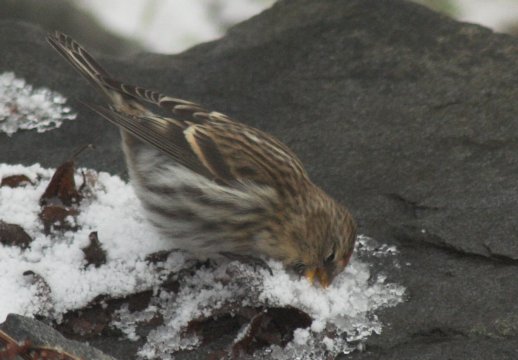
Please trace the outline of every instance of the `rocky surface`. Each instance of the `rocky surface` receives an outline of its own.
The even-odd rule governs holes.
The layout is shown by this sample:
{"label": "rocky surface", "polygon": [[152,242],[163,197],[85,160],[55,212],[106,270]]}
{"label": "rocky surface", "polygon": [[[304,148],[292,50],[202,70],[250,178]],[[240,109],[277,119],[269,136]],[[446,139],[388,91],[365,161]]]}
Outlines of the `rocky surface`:
{"label": "rocky surface", "polygon": [[[30,346],[36,348],[47,348],[51,350],[55,350],[58,354],[67,354],[78,358],[92,360],[116,360],[112,357],[107,355],[92,347],[77,341],[69,340],[51,327],[39,321],[18,315],[12,314],[7,317],[5,322],[0,325],[0,330],[10,335],[10,337],[18,342],[30,341]],[[56,354],[50,353],[48,359],[52,358]],[[7,359],[11,359],[9,356]]]}
{"label": "rocky surface", "polygon": [[[378,314],[386,326],[380,336],[370,337],[365,352],[347,356],[352,359],[518,359],[518,221],[518,197],[516,176],[518,168],[517,39],[474,25],[460,23],[408,2],[376,0],[282,1],[264,13],[233,28],[224,39],[198,46],[176,57],[144,54],[125,59],[101,58],[103,64],[121,78],[177,96],[197,101],[278,136],[298,153],[315,181],[350,208],[360,223],[360,232],[399,247],[402,269],[387,274],[389,279],[407,286],[408,302]],[[10,138],[0,133],[0,162],[57,166],[82,143],[95,143],[98,151],[81,155],[81,165],[125,175],[117,131],[77,101],[93,102],[101,98],[45,43],[43,30],[6,20],[0,23],[0,72],[12,71],[37,86],[46,86],[66,94],[79,114],[77,121],[67,122],[60,129],[46,133],[20,132]],[[93,341],[109,354],[117,339]]]}

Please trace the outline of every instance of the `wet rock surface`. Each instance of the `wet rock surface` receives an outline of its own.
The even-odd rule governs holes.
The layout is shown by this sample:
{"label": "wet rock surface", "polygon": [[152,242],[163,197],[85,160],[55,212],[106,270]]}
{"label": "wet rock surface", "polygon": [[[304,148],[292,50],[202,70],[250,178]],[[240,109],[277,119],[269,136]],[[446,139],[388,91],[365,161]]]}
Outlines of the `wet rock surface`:
{"label": "wet rock surface", "polygon": [[[262,14],[231,29],[224,39],[198,46],[177,56],[143,54],[125,59],[99,58],[116,77],[206,105],[275,135],[290,145],[303,161],[314,181],[349,207],[358,220],[361,233],[398,246],[401,269],[386,274],[390,280],[407,286],[407,302],[378,314],[386,325],[381,335],[369,338],[365,352],[348,355],[352,359],[518,359],[518,221],[518,182],[517,60],[518,40],[475,25],[460,23],[413,4],[400,1],[358,0],[319,1],[282,1]],[[78,102],[98,102],[101,98],[45,43],[43,31],[30,25],[5,20],[0,23],[0,72],[12,71],[36,86],[46,86],[67,96],[79,119],[64,123],[60,129],[40,134],[28,130],[9,137],[0,133],[0,162],[31,164],[37,162],[56,168],[63,160],[62,154],[72,153],[78,146],[93,142],[98,150],[84,154],[80,165],[126,176],[117,130]],[[126,346],[117,336],[88,339],[94,345],[121,358],[131,357],[136,347]],[[383,273],[381,263],[372,266]]]}
{"label": "wet rock surface", "polygon": [[[14,314],[10,314],[7,318],[0,326],[0,330],[8,334],[14,340],[18,342],[29,341],[31,347],[36,348],[47,348],[47,354],[48,358],[77,359],[100,360],[114,360],[114,358],[86,344],[80,342],[67,339],[56,330],[40,321]],[[21,355],[15,359],[22,359]],[[38,355],[33,358],[40,358]],[[28,353],[23,355],[29,356]],[[12,359],[8,356],[7,359]]]}

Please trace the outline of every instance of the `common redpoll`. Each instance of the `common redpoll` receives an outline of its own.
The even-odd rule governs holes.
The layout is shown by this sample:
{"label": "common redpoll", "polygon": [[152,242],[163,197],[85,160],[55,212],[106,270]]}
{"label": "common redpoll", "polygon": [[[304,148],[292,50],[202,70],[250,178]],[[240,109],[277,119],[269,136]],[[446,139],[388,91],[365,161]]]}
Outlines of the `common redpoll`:
{"label": "common redpoll", "polygon": [[[285,145],[271,135],[234,120],[223,114],[207,110],[195,103],[164,95],[154,91],[116,81],[76,42],[65,34],[57,32],[48,36],[49,43],[83,75],[89,82],[106,95],[110,102],[109,106],[90,105],[92,109],[120,128],[122,139],[122,145],[132,184],[150,222],[171,240],[176,248],[186,250],[198,256],[211,257],[223,254],[255,258],[268,257],[280,261],[288,268],[314,282],[316,277],[324,288],[345,268],[352,254],[356,236],[356,226],[351,214],[311,181],[297,156]],[[152,110],[152,105],[170,112],[172,116],[162,116]]]}

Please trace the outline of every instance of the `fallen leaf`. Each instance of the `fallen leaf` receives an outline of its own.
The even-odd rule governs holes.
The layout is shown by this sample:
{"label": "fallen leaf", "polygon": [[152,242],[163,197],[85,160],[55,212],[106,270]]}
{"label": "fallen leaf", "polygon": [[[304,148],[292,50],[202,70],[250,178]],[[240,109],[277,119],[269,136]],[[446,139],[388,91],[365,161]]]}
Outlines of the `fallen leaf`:
{"label": "fallen leaf", "polygon": [[85,266],[94,265],[96,268],[106,263],[106,252],[103,248],[98,238],[97,232],[91,232],[89,235],[90,244],[86,247],[81,249],[83,251],[85,259],[88,264]]}
{"label": "fallen leaf", "polygon": [[152,291],[144,291],[144,292],[133,294],[129,297],[127,298],[128,304],[128,310],[131,312],[142,311],[148,307],[150,303],[153,293]]}
{"label": "fallen leaf", "polygon": [[28,248],[33,240],[24,230],[22,227],[16,224],[10,224],[0,220],[0,243],[5,245],[12,246],[16,246],[22,249]]}
{"label": "fallen leaf", "polygon": [[209,355],[213,358],[228,358],[239,359],[245,357],[245,354],[252,354],[259,349],[273,345],[284,347],[293,339],[293,334],[296,329],[309,327],[313,321],[307,313],[293,307],[282,307],[262,308],[240,307],[227,303],[207,318],[202,316],[189,322],[185,330],[186,333],[192,333],[202,339],[203,344],[210,344],[221,339],[221,334],[230,334],[238,332],[238,336],[227,350],[219,348]]}
{"label": "fallen leaf", "polygon": [[156,252],[148,254],[145,258],[146,262],[156,265],[156,264],[161,263],[166,261],[171,253],[176,250],[161,250]]}
{"label": "fallen leaf", "polygon": [[299,328],[306,328],[310,326],[312,322],[311,317],[306,313],[298,309],[291,307],[275,307],[262,310],[252,317],[241,338],[234,343],[230,350],[232,357],[239,358],[245,353],[252,354],[257,350],[263,347],[277,345],[283,347],[293,339],[293,332]]}
{"label": "fallen leaf", "polygon": [[70,206],[79,203],[81,199],[81,194],[77,191],[74,177],[75,167],[75,163],[72,159],[64,163],[57,168],[40,200],[40,206],[53,205],[61,205]]}
{"label": "fallen leaf", "polygon": [[77,226],[69,221],[68,218],[70,216],[74,218],[79,214],[78,210],[71,208],[67,208],[63,206],[59,205],[48,205],[43,208],[39,215],[39,216],[42,221],[44,226],[44,231],[46,235],[50,234],[52,229],[61,230],[77,230]]}
{"label": "fallen leaf", "polygon": [[3,177],[0,184],[0,188],[5,186],[9,187],[14,188],[27,185],[28,184],[33,184],[31,180],[25,175],[11,175],[13,176],[8,176],[4,178]]}
{"label": "fallen leaf", "polygon": [[100,336],[112,320],[111,314],[98,307],[93,308],[84,308],[75,314],[77,316],[69,316],[66,321],[66,325],[69,331],[75,335],[77,335],[88,338],[96,336]]}
{"label": "fallen leaf", "polygon": [[[63,316],[63,320],[56,324],[56,329],[67,336],[84,341],[88,339],[94,338],[105,335],[107,331],[111,333],[115,330],[109,325],[118,319],[118,312],[122,307],[126,307],[131,312],[138,312],[146,309],[153,294],[153,290],[146,290],[146,291],[135,293],[122,298],[116,298],[106,295],[100,295],[93,300],[85,307],[67,312]],[[137,332],[144,337],[151,331],[163,324],[163,318],[158,312],[147,319],[136,320]]]}
{"label": "fallen leaf", "polygon": [[[70,206],[74,204],[78,204],[82,198],[81,192],[77,190],[74,177],[75,169],[75,163],[74,159],[87,148],[92,148],[94,147],[90,144],[83,146],[76,150],[70,159],[59,166],[54,173],[49,184],[40,199],[40,206],[51,205],[61,205]],[[87,180],[85,175],[83,172],[83,188],[86,184]]]}
{"label": "fallen leaf", "polygon": [[264,317],[266,316],[266,311],[261,311],[254,316],[246,326],[243,334],[239,340],[234,343],[230,350],[231,354],[233,358],[237,358],[242,357],[246,353],[251,353],[252,344],[255,340],[260,328],[263,324]]}

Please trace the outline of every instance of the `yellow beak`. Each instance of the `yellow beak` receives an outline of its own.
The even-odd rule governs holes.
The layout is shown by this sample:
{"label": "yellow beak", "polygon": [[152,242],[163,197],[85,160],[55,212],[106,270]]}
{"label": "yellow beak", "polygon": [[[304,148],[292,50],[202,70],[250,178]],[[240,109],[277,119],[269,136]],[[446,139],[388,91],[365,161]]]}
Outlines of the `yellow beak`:
{"label": "yellow beak", "polygon": [[305,276],[311,284],[314,284],[316,278],[320,284],[323,288],[327,288],[330,284],[330,281],[329,276],[324,268],[312,268],[314,269],[310,269],[305,272]]}

